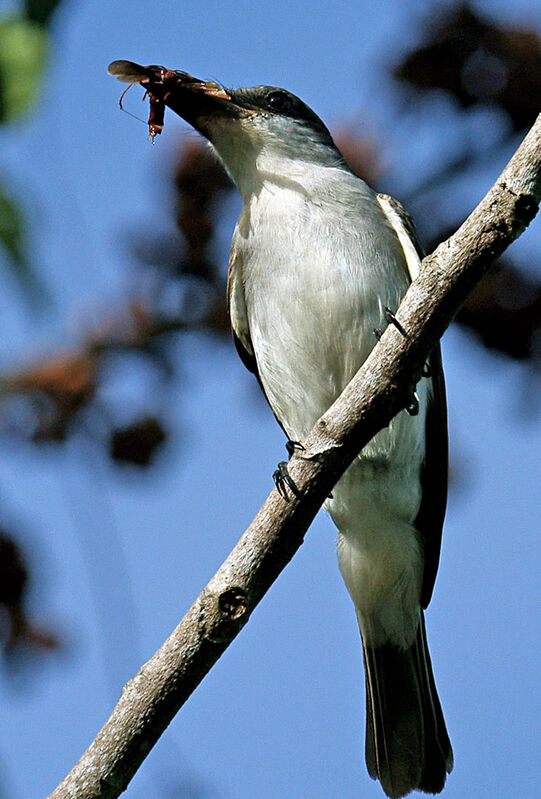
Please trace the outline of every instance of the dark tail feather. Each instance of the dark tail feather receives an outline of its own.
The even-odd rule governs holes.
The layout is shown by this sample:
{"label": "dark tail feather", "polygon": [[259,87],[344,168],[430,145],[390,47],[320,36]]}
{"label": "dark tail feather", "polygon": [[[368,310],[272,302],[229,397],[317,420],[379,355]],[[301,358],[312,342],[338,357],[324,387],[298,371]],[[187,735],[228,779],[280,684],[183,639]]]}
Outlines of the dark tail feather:
{"label": "dark tail feather", "polygon": [[408,650],[401,650],[389,644],[379,648],[363,647],[366,681],[366,761],[369,774],[375,779],[379,779],[387,796],[397,799],[415,790],[436,794],[443,789],[447,775],[453,768],[453,754],[435,685],[425,632],[424,617],[422,613],[416,640]]}

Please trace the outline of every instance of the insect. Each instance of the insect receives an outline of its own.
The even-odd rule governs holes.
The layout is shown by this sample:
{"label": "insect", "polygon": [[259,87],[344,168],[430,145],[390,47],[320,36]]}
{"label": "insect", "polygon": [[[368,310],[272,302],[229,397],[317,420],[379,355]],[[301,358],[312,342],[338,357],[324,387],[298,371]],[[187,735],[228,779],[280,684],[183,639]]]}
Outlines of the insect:
{"label": "insect", "polygon": [[[164,80],[166,72],[171,72],[160,66],[142,66],[128,60],[118,60],[110,63],[108,69],[109,74],[114,75],[122,82],[129,84],[119,97],[119,106],[123,110],[123,99],[127,92],[136,82],[144,86],[152,80],[160,82]],[[148,120],[149,136],[152,140],[163,131],[165,106],[163,101],[151,93],[146,89],[143,100],[149,97],[150,109]]]}
{"label": "insect", "polygon": [[153,65],[143,66],[129,60],[115,60],[109,64],[108,69],[109,74],[117,77],[119,81],[129,84],[122,93],[119,100],[119,106],[123,110],[123,99],[128,90],[135,84],[139,83],[145,90],[143,101],[148,97],[150,104],[150,108],[148,120],[149,138],[154,140],[156,135],[161,134],[164,126],[164,113],[168,98],[173,88],[189,84],[193,90],[200,86],[205,88],[205,92],[209,94],[209,87],[215,87],[213,94],[228,99],[228,95],[223,88],[218,85],[205,82],[181,70],[171,70],[159,65]]}

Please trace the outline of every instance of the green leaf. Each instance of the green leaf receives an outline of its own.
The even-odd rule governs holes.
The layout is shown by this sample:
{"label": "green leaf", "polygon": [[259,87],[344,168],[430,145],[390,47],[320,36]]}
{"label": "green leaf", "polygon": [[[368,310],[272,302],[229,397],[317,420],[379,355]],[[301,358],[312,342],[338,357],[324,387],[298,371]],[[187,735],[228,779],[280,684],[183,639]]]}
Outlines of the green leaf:
{"label": "green leaf", "polygon": [[46,24],[48,23],[53,12],[62,1],[63,0],[26,0],[25,5],[27,18],[41,24]]}
{"label": "green leaf", "polygon": [[46,30],[36,23],[20,18],[14,17],[0,20],[0,122],[8,121],[27,111],[34,102],[44,73],[48,46],[48,36]]}

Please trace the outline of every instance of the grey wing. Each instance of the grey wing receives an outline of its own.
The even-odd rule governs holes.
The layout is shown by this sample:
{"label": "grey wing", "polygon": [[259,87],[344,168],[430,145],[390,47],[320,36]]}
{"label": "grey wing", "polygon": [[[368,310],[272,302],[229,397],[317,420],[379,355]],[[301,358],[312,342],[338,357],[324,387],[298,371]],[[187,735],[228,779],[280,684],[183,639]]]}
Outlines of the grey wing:
{"label": "grey wing", "polygon": [[[254,374],[267,401],[272,409],[260,376],[250,334],[248,313],[245,300],[242,263],[242,258],[233,240],[229,262],[227,294],[228,298],[228,305],[233,338],[237,351],[242,361],[248,370]],[[279,425],[288,436],[282,423],[274,414]]]}
{"label": "grey wing", "polygon": [[233,243],[230,255],[228,273],[227,290],[228,306],[233,338],[238,353],[242,361],[248,370],[258,376],[257,366],[250,336],[248,317],[244,293],[242,261],[240,254]]}
{"label": "grey wing", "polygon": [[423,538],[425,553],[425,563],[421,601],[423,608],[427,607],[431,598],[439,563],[442,532],[447,500],[448,474],[448,440],[446,395],[440,345],[438,344],[430,356],[429,363],[432,376],[432,395],[429,400],[427,410],[425,434],[425,459],[421,475],[422,497],[421,505],[416,520],[416,527]]}
{"label": "grey wing", "polygon": [[[448,470],[448,441],[446,395],[440,348],[439,343],[429,358],[429,365],[431,373],[431,389],[428,402],[425,429],[425,458],[421,473],[422,500],[415,524],[423,542],[425,559],[421,603],[424,609],[430,602],[439,562],[442,532],[447,500]],[[394,229],[402,246],[411,279],[415,279],[419,273],[423,252],[416,233],[413,220],[398,201],[388,195],[379,194],[377,198],[388,220]]]}

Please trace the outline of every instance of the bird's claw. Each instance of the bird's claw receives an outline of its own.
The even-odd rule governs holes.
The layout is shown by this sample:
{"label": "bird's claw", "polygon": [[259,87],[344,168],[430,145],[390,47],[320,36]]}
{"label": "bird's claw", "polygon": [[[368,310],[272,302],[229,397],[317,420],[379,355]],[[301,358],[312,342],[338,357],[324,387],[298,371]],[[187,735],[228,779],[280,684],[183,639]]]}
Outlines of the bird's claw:
{"label": "bird's claw", "polygon": [[404,328],[389,307],[385,307],[384,311],[385,313],[385,317],[388,323],[393,325],[403,337],[407,338],[407,334]]}
{"label": "bird's claw", "polygon": [[296,498],[300,497],[300,492],[295,483],[289,474],[287,462],[283,461],[278,463],[277,469],[273,472],[273,479],[277,490],[280,495],[285,501],[289,501],[290,497],[289,498],[288,488]]}
{"label": "bird's claw", "polygon": [[414,394],[406,408],[407,413],[411,416],[416,416],[419,412],[419,401],[417,395],[418,394]]}
{"label": "bird's claw", "polygon": [[305,447],[300,442],[292,440],[288,440],[285,445],[289,458],[291,458],[296,450],[305,451]]}

